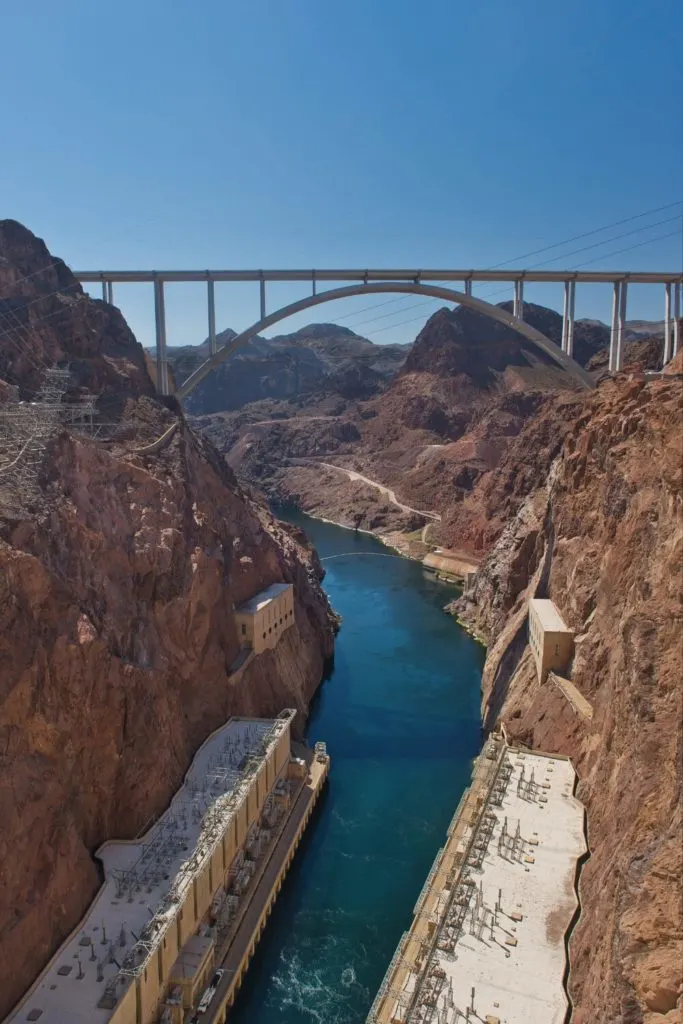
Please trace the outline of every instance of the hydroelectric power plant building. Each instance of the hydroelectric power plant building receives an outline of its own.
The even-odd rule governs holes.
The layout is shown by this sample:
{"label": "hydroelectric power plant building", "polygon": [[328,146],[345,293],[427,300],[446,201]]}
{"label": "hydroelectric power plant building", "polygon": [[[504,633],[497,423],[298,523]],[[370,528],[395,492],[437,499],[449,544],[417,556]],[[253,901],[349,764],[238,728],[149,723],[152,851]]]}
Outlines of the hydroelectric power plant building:
{"label": "hydroelectric power plant building", "polygon": [[7,1019],[6,1024],[34,1021],[47,1024],[223,1024],[330,768],[324,744],[316,744],[315,751],[292,745],[290,730],[296,711],[286,710],[272,720],[233,718],[211,735],[197,751],[183,783],[166,811],[140,840],[107,842],[96,852],[104,867],[105,880],[90,909]]}

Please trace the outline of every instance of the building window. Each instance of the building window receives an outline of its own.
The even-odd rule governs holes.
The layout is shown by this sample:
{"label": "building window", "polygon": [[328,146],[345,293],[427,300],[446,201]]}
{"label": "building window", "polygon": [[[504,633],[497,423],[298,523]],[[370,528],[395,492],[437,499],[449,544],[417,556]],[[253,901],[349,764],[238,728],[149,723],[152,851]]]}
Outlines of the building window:
{"label": "building window", "polygon": [[246,632],[247,632],[246,628],[246,624],[243,623],[241,627],[242,636],[246,636]]}
{"label": "building window", "polygon": [[266,638],[266,634],[264,630],[263,635],[263,639],[265,640]]}
{"label": "building window", "polygon": [[557,643],[555,646],[555,655],[556,657],[559,656],[559,646]]}

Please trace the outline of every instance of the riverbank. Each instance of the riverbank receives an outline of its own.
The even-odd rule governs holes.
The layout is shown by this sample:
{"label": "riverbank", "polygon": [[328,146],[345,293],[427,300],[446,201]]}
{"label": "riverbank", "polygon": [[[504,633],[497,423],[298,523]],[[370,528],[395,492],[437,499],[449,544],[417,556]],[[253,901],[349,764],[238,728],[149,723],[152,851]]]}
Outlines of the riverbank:
{"label": "riverbank", "polygon": [[[424,541],[425,530],[422,528],[410,531],[392,530],[382,531],[357,527],[352,523],[341,522],[326,516],[302,509],[297,506],[274,505],[276,515],[278,508],[293,509],[298,513],[321,522],[355,533],[374,537],[386,547],[405,558],[419,563],[425,568],[435,573],[438,580],[460,586],[466,585],[468,575],[477,571],[479,561],[463,552],[430,545]],[[462,628],[468,628],[464,623]]]}

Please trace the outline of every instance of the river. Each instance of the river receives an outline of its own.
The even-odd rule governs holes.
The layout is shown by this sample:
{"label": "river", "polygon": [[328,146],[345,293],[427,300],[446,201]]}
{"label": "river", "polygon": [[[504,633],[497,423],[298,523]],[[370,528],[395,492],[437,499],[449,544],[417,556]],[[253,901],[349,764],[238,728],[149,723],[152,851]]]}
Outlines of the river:
{"label": "river", "polygon": [[277,514],[303,527],[317,548],[326,570],[325,589],[343,620],[336,646],[334,672],[320,689],[311,709],[307,731],[308,741],[325,740],[331,757],[330,782],[296,855],[229,1020],[231,1024],[362,1024],[402,932],[410,926],[412,909],[460,797],[469,780],[471,764],[480,747],[479,687],[485,651],[441,609],[457,591],[430,577],[420,565],[392,555],[375,539],[280,508]]}

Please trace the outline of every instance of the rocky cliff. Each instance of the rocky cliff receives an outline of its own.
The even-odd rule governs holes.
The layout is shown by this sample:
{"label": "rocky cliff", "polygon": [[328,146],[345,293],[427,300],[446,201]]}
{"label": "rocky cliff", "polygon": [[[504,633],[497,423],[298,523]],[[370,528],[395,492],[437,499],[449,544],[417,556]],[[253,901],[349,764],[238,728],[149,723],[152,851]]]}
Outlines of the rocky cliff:
{"label": "rocky cliff", "polygon": [[[73,379],[66,401],[88,389],[98,395],[98,418],[117,424],[99,439],[96,432],[55,429],[20,476],[0,457],[0,1017],[7,1012],[83,912],[100,883],[92,852],[108,837],[136,836],[167,804],[199,744],[231,714],[272,715],[288,705],[305,712],[333,649],[329,610],[319,585],[320,568],[303,535],[274,520],[263,505],[244,491],[210,443],[192,432],[171,399],[164,405],[155,398],[142,351],[116,309],[86,297],[61,262],[55,262],[41,242],[15,222],[0,223],[0,312],[0,369],[4,379],[27,396],[35,392],[45,368],[56,360],[69,362]],[[233,607],[260,589],[280,579],[295,583],[295,623],[274,649],[234,670],[239,648]],[[5,388],[6,411],[13,392]]]}
{"label": "rocky cliff", "polygon": [[[573,1024],[673,1024],[682,1020],[683,917],[680,882],[683,872],[682,803],[683,553],[682,489],[683,445],[680,428],[683,399],[683,382],[672,374],[647,384],[642,375],[626,375],[601,387],[579,407],[563,408],[564,436],[549,443],[548,430],[559,418],[549,409],[527,426],[522,444],[540,456],[538,475],[523,470],[514,503],[498,509],[498,538],[480,569],[473,590],[457,604],[457,613],[490,641],[483,682],[483,715],[488,729],[503,721],[514,740],[572,757],[580,779],[578,795],[586,807],[590,854],[580,877],[581,917],[571,937],[569,990],[574,1003]],[[573,703],[552,679],[540,686],[527,642],[526,607],[529,596],[552,597],[576,635],[576,651],[569,675],[580,696]],[[510,466],[502,463],[492,475],[489,496],[510,494]]]}

